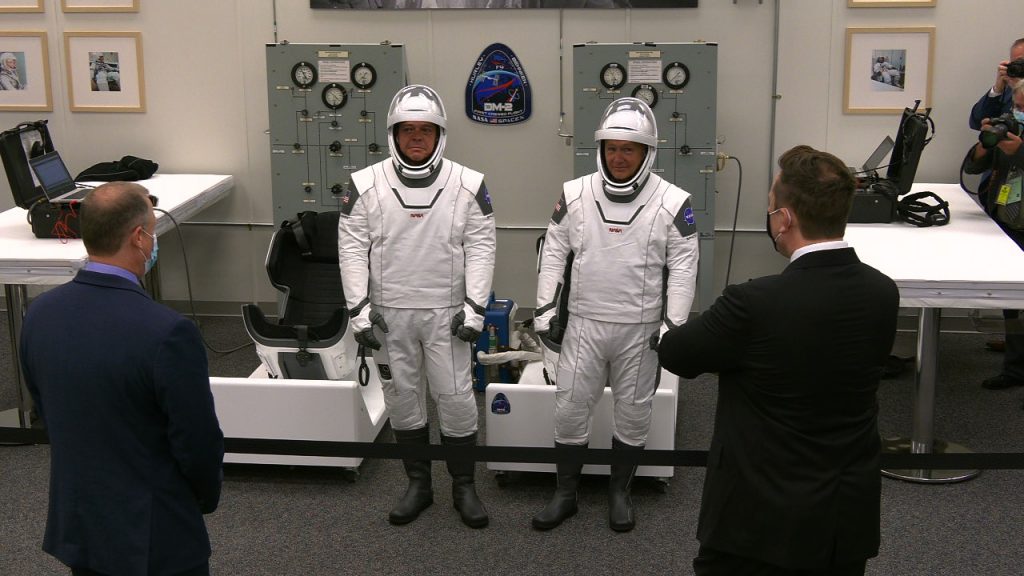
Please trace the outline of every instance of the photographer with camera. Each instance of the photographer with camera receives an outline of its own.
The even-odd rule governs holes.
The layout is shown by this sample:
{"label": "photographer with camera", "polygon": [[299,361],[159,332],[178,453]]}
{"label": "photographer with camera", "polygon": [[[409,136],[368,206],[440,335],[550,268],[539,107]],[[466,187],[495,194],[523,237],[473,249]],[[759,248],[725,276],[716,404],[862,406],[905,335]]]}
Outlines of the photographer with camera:
{"label": "photographer with camera", "polygon": [[[991,170],[991,175],[986,184],[979,192],[979,197],[985,210],[1017,245],[1024,249],[1024,213],[1021,200],[1024,177],[1024,148],[1021,136],[1024,129],[1024,82],[1017,82],[1010,94],[1010,112],[995,117],[983,119],[980,124],[979,142],[975,144],[967,154],[962,167],[963,173],[978,174]],[[1015,386],[1024,386],[1024,323],[1020,319],[1018,310],[1004,310],[1006,341],[1002,374],[984,380],[982,386],[987,389],[1003,389]],[[1024,51],[1024,41],[1021,46]]]}
{"label": "photographer with camera", "polygon": [[1012,104],[1012,90],[1024,76],[1024,38],[1019,38],[1011,46],[1009,59],[999,63],[995,82],[988,92],[982,96],[972,109],[969,119],[969,127],[975,130],[981,129],[983,119],[996,117],[1011,112]]}

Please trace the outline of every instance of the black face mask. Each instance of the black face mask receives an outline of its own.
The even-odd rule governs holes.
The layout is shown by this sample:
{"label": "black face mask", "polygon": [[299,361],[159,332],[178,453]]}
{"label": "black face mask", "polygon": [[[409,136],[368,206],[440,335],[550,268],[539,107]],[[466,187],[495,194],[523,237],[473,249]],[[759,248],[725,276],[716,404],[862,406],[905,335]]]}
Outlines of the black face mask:
{"label": "black face mask", "polygon": [[774,213],[779,212],[782,208],[777,209],[766,213],[766,232],[771,240],[774,248],[778,253],[777,239],[783,234],[781,232],[776,235],[772,233],[771,228],[771,217]]}

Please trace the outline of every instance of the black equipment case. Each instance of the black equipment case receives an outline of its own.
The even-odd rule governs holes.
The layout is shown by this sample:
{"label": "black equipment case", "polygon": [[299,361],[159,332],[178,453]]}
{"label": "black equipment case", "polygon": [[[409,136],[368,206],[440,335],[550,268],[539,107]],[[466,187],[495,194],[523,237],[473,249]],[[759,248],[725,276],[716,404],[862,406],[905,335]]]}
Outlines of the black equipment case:
{"label": "black equipment case", "polygon": [[25,122],[0,133],[0,155],[12,193],[15,202],[18,207],[28,210],[33,233],[38,238],[79,238],[78,209],[72,204],[52,204],[48,202],[31,169],[29,159],[53,151],[54,147],[46,125],[46,119],[33,122]]}
{"label": "black equipment case", "polygon": [[909,193],[914,180],[922,152],[930,140],[929,127],[934,135],[934,126],[930,116],[931,109],[927,107],[923,113],[918,111],[920,101],[916,101],[913,108],[904,108],[885,179],[874,179],[862,183],[854,194],[852,207],[848,219],[849,223],[888,223],[899,219],[900,198]]}

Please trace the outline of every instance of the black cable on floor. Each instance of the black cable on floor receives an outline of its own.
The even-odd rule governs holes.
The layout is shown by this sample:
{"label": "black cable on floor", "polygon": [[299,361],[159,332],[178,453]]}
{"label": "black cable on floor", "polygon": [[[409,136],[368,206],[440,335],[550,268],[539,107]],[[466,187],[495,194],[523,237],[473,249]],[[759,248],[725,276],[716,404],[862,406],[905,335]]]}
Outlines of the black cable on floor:
{"label": "black cable on floor", "polygon": [[190,270],[185,245],[178,222],[170,213],[160,208],[153,209],[163,213],[172,221],[180,243],[183,259],[186,278],[190,316],[199,330],[201,338],[206,348],[213,352],[224,355],[230,354],[236,352],[254,344],[251,340],[244,344],[225,350],[219,350],[210,345],[202,331],[202,326],[195,311],[190,275]]}

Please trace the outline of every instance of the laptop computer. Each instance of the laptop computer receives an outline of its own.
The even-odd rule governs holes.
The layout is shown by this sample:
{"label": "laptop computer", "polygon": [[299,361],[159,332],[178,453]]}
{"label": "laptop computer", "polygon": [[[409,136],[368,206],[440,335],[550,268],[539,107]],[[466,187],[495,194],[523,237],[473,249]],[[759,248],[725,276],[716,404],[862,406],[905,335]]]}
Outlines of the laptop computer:
{"label": "laptop computer", "polygon": [[888,134],[879,144],[859,170],[853,167],[847,167],[853,175],[865,178],[877,178],[877,169],[885,158],[892,150],[894,146],[894,141]]}
{"label": "laptop computer", "polygon": [[30,165],[49,203],[66,203],[80,201],[91,191],[92,187],[83,187],[77,186],[57,151],[55,150],[29,159]]}

